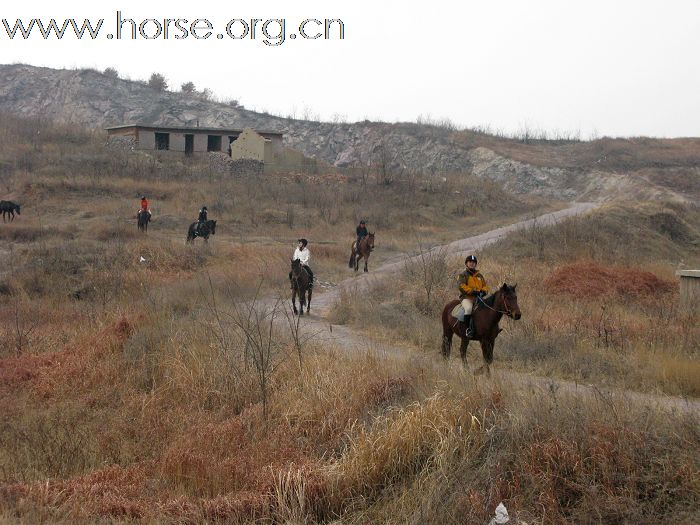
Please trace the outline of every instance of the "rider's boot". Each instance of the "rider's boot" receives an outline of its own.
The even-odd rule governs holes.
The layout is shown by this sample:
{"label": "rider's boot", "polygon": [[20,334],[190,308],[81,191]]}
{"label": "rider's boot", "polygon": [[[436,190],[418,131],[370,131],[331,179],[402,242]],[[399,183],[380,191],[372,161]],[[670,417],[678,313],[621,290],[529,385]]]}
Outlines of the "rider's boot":
{"label": "rider's boot", "polygon": [[471,332],[473,332],[471,324],[471,315],[465,315],[464,321],[465,327],[465,331],[466,337],[472,337],[473,333]]}

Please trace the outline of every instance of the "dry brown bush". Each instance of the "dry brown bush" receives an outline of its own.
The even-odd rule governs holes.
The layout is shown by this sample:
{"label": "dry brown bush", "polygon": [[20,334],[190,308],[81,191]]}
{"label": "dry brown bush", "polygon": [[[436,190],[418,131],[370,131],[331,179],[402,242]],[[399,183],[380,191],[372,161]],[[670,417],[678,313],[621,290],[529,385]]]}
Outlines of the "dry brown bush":
{"label": "dry brown bush", "polygon": [[565,293],[583,299],[598,298],[602,296],[611,296],[623,299],[630,296],[652,297],[669,293],[677,290],[677,283],[660,277],[651,272],[634,268],[622,267],[605,267],[592,261],[584,261],[555,268],[543,281],[543,285],[549,290],[555,293]]}

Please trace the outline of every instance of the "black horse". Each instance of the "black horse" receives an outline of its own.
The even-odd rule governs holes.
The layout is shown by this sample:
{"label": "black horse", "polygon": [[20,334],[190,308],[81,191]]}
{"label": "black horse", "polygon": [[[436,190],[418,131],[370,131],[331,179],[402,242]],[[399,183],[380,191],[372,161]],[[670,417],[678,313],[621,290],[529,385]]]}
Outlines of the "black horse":
{"label": "black horse", "polygon": [[201,237],[207,242],[210,234],[213,235],[215,234],[216,224],[216,220],[208,220],[198,227],[199,222],[193,222],[190,226],[188,230],[186,242],[193,242],[196,237]]}
{"label": "black horse", "polygon": [[148,228],[148,224],[151,219],[151,215],[148,211],[140,210],[137,214],[137,226],[139,230],[145,232]]}
{"label": "black horse", "polygon": [[[304,306],[307,306],[307,313],[310,312],[310,306],[312,294],[311,281],[310,277],[306,269],[304,268],[299,259],[294,259],[291,263],[292,302],[294,314],[304,315]],[[299,295],[300,313],[297,310],[295,298]]]}
{"label": "black horse", "polygon": [[20,205],[14,203],[10,201],[6,201],[2,200],[0,203],[0,212],[2,212],[3,222],[6,222],[6,215],[10,215],[10,222],[14,221],[15,211],[19,216],[20,212]]}

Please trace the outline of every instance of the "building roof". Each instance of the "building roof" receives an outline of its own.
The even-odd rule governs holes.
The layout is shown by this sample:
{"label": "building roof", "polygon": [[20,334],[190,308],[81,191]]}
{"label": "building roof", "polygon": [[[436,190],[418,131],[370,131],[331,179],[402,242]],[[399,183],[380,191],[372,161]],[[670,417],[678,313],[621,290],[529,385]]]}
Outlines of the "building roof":
{"label": "building roof", "polygon": [[699,278],[700,278],[700,270],[677,270],[676,272],[676,276],[684,277]]}
{"label": "building roof", "polygon": [[[222,128],[198,127],[178,127],[153,125],[131,124],[124,125],[114,126],[103,128],[109,132],[110,131],[122,130],[131,128],[135,128],[152,131],[158,131],[188,133],[211,133],[224,134],[233,133],[240,134],[244,129]],[[255,129],[254,131],[259,134],[284,136],[282,132],[277,131],[259,130]]]}

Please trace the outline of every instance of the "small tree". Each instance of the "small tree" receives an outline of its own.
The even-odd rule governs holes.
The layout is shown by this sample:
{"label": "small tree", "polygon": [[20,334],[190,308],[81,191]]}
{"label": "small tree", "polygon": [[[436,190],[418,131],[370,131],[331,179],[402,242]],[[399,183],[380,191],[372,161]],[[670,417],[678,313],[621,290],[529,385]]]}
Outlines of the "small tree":
{"label": "small tree", "polygon": [[109,67],[104,70],[104,75],[111,78],[118,79],[119,75],[116,69],[112,67]]}
{"label": "small tree", "polygon": [[184,93],[188,94],[192,94],[196,91],[194,83],[190,81],[190,82],[183,83],[181,86],[181,91]]}
{"label": "small tree", "polygon": [[158,73],[153,73],[150,78],[148,82],[148,86],[156,90],[161,92],[166,90],[168,86],[166,80],[164,76]]}

